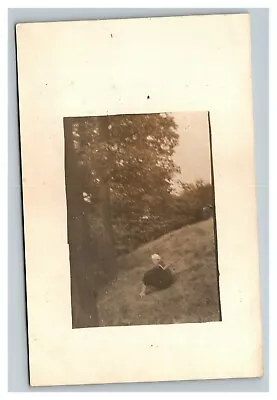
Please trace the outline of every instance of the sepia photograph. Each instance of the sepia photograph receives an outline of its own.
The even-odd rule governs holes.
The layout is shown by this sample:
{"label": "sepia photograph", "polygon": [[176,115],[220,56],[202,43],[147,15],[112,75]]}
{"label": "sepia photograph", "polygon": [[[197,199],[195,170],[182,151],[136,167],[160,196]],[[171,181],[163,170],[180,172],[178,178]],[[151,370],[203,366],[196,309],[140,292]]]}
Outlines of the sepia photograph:
{"label": "sepia photograph", "polygon": [[167,113],[81,117],[64,117],[65,151],[65,166],[71,287],[72,328],[208,322],[221,320],[217,257],[216,228],[209,112],[171,112]]}
{"label": "sepia photograph", "polygon": [[26,288],[30,382],[31,386],[45,386],[219,379],[255,377],[263,374],[258,240],[251,65],[250,17],[245,14],[231,14],[82,21],[62,21],[50,23],[21,23],[16,25],[16,38],[22,181],[22,200],[24,215],[24,246],[26,266]]}

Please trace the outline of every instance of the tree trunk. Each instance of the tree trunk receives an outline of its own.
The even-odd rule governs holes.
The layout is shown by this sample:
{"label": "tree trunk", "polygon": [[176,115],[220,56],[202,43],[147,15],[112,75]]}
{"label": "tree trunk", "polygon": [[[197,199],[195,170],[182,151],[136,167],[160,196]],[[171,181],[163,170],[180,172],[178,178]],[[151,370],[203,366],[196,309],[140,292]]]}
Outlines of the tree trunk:
{"label": "tree trunk", "polygon": [[110,198],[110,190],[109,186],[107,182],[100,182],[99,199],[100,203],[99,207],[102,223],[102,237],[101,243],[102,265],[103,271],[107,279],[115,276],[116,270],[116,261],[114,249],[114,241],[112,223],[111,209]]}
{"label": "tree trunk", "polygon": [[[110,279],[114,277],[117,269],[114,245],[114,239],[112,221],[111,201],[110,197],[109,174],[111,167],[109,149],[106,148],[103,155],[103,159],[105,156],[105,161],[102,168],[99,171],[100,186],[99,191],[99,212],[101,217],[103,230],[102,235],[101,247],[100,251],[102,255],[102,267],[106,279]],[[109,124],[109,117],[99,117],[98,120],[100,136],[100,140],[102,144],[107,145],[109,136],[108,128]]]}
{"label": "tree trunk", "polygon": [[95,279],[90,251],[90,240],[88,223],[84,209],[84,202],[82,190],[82,176],[77,161],[73,138],[73,124],[74,120],[71,118],[64,118],[65,148],[65,169],[66,185],[67,207],[68,240],[70,256],[71,288],[72,316],[72,324],[73,328],[79,328],[93,326],[99,326],[98,312],[97,307],[97,283]]}

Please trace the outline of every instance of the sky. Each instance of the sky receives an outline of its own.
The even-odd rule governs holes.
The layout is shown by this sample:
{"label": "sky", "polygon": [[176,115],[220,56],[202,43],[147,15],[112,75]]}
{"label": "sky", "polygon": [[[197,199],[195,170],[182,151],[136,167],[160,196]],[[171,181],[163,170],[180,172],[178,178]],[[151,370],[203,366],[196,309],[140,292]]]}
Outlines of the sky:
{"label": "sky", "polygon": [[207,112],[180,112],[176,113],[171,113],[175,120],[178,126],[177,131],[180,135],[179,144],[176,148],[173,158],[175,162],[181,169],[181,175],[178,176],[185,182],[191,183],[201,179],[207,182],[211,182],[211,169],[210,152],[209,133]]}

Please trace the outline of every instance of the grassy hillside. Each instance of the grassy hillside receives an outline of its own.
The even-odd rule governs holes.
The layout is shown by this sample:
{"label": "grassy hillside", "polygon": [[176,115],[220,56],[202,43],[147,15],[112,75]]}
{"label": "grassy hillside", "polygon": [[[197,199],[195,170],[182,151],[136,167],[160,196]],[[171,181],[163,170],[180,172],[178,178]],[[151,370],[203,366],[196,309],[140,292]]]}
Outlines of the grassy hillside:
{"label": "grassy hillside", "polygon": [[[211,219],[193,225],[187,226],[163,236],[158,239],[143,246],[131,253],[119,259],[121,270],[116,279],[107,286],[100,297],[98,305],[101,326],[159,324],[217,321],[220,319],[220,314],[217,287],[217,271],[214,238],[213,220]],[[150,256],[154,253],[159,253],[167,264],[171,264],[177,276],[176,282],[168,289],[150,294],[141,299],[139,295],[141,286],[141,280],[144,273],[152,266]]]}

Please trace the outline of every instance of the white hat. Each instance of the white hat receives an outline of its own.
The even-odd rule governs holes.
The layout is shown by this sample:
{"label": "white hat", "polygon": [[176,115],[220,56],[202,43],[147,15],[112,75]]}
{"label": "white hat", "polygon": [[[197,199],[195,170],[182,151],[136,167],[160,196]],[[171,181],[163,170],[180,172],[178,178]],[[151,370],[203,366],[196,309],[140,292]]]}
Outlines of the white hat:
{"label": "white hat", "polygon": [[154,262],[161,261],[161,257],[157,254],[153,254],[151,257],[152,261]]}

